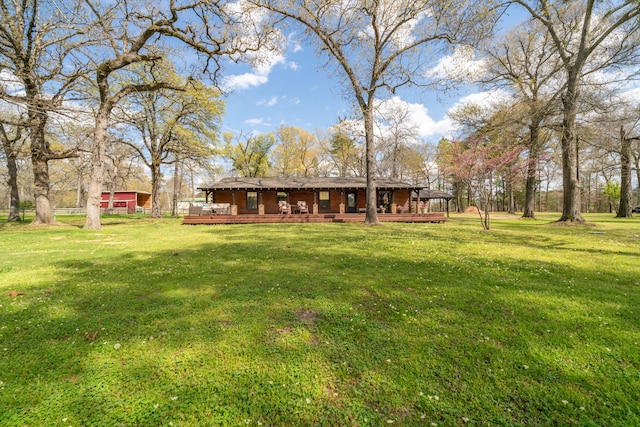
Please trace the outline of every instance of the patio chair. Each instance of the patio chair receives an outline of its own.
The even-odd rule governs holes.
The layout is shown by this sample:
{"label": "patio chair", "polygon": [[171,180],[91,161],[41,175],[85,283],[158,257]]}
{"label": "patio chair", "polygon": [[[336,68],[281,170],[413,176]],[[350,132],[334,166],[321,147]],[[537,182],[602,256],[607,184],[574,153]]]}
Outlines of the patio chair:
{"label": "patio chair", "polygon": [[189,215],[192,216],[197,216],[201,215],[202,211],[202,206],[198,205],[195,205],[190,203],[189,208]]}
{"label": "patio chair", "polygon": [[308,204],[304,201],[298,201],[297,205],[298,207],[298,212],[302,214],[303,213],[309,214],[307,213],[309,213],[307,205]]}
{"label": "patio chair", "polygon": [[279,201],[278,204],[279,213],[282,214],[286,214],[290,213],[289,204],[285,201]]}

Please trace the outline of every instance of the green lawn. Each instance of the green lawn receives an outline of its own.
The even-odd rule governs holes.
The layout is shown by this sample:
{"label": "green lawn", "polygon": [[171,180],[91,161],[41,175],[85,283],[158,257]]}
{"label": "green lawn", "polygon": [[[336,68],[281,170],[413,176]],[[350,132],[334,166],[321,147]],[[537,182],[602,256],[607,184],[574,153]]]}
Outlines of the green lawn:
{"label": "green lawn", "polygon": [[[513,218],[494,219],[490,233],[482,230],[477,216],[454,216],[445,224],[385,224],[374,228],[358,224],[298,224],[183,226],[176,219],[105,218],[103,231],[82,231],[83,218],[59,217],[67,226],[46,228],[0,223],[0,426],[230,425],[297,426],[317,425],[338,426],[567,425],[640,426],[640,218],[620,220],[608,215],[585,215],[591,226],[562,226],[550,223],[558,214],[533,221]],[[10,297],[10,290],[25,293]]]}

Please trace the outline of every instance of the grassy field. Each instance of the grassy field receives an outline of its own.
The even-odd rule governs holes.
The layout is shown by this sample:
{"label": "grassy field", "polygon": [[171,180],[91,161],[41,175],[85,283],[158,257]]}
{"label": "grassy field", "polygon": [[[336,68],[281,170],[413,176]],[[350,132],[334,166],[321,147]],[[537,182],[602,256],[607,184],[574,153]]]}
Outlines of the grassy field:
{"label": "grassy field", "polygon": [[0,425],[5,426],[156,426],[258,426],[385,426],[525,425],[640,426],[640,218],[620,220],[608,215],[585,215],[591,226],[562,226],[550,223],[557,215],[526,221],[517,217],[494,219],[491,232],[483,232],[476,216],[454,216],[445,224],[387,224],[373,228],[358,224],[303,224],[182,226],[177,219],[105,218],[103,231],[82,231],[82,218],[63,217],[64,226],[46,228],[0,223]]}

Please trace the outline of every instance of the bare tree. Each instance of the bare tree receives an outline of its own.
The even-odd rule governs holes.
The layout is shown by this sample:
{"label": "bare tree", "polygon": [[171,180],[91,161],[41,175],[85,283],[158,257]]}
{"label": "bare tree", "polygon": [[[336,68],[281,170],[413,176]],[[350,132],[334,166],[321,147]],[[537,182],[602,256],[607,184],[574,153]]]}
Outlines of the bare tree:
{"label": "bare tree", "polygon": [[79,49],[88,42],[83,31],[87,22],[79,1],[73,0],[62,3],[39,0],[3,0],[0,7],[0,69],[14,77],[14,91],[7,85],[0,84],[0,98],[12,104],[25,113],[26,118],[20,125],[28,129],[34,178],[36,213],[34,224],[49,224],[53,222],[49,191],[50,187],[49,164],[50,160],[63,159],[75,155],[75,148],[53,150],[46,134],[47,126],[52,112],[62,114],[64,103],[69,99],[81,77],[85,75],[87,69],[78,58]]}
{"label": "bare tree", "polygon": [[523,217],[535,218],[535,195],[538,164],[548,138],[548,132],[545,127],[553,124],[557,115],[559,99],[564,87],[560,77],[563,67],[550,35],[540,23],[533,19],[507,33],[502,39],[492,43],[486,50],[488,58],[486,62],[487,84],[513,91],[516,98],[514,107],[506,118],[509,126],[520,124],[528,129],[528,136],[522,141],[528,150],[527,174],[525,188],[525,200]]}
{"label": "bare tree", "polygon": [[[628,0],[612,3],[593,0],[580,1],[548,0],[512,0],[522,6],[547,29],[562,61],[565,73],[564,90],[561,96],[563,108],[562,158],[563,174],[563,212],[559,222],[584,222],[580,212],[580,193],[578,171],[576,120],[584,75],[590,71],[601,70],[613,66],[637,63],[638,36],[640,28],[638,18],[640,11],[637,0]],[[594,64],[588,64],[591,59]]]}
{"label": "bare tree", "polygon": [[364,122],[367,190],[366,224],[377,224],[375,172],[374,113],[377,98],[383,93],[391,94],[407,85],[425,83],[426,67],[432,68],[437,65],[437,56],[430,54],[436,51],[443,51],[454,43],[471,42],[483,35],[492,24],[491,14],[494,10],[490,2],[470,2],[466,0],[417,2],[410,0],[383,0],[348,2],[337,0],[247,0],[269,10],[279,17],[302,26],[306,34],[315,42],[320,54],[325,56],[330,64],[335,66],[354,102],[357,106]]}
{"label": "bare tree", "polygon": [[331,132],[330,139],[327,143],[328,145],[325,149],[331,164],[330,171],[341,177],[356,176],[363,176],[361,167],[363,156],[362,148],[357,143],[348,130],[339,123],[332,128]]}
{"label": "bare tree", "polygon": [[378,138],[377,151],[380,157],[378,164],[378,170],[380,175],[396,179],[401,178],[404,167],[408,166],[404,160],[410,160],[411,156],[407,155],[410,150],[410,146],[419,140],[418,125],[411,120],[409,108],[398,101],[395,97],[382,103],[377,110],[377,119],[376,124],[378,128]]}

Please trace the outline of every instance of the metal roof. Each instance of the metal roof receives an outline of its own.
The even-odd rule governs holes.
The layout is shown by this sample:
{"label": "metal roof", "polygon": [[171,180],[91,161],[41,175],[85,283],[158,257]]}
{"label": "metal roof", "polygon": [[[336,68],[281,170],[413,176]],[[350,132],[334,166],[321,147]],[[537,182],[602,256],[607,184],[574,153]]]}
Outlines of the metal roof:
{"label": "metal roof", "polygon": [[[228,190],[251,189],[259,189],[263,190],[270,189],[280,190],[305,189],[362,189],[366,188],[366,178],[362,177],[322,177],[304,178],[300,177],[280,178],[230,177],[232,178],[225,178],[213,184],[200,186],[199,189],[204,190]],[[385,179],[375,179],[376,189],[409,189],[418,190],[424,187],[422,187],[395,180]]]}

